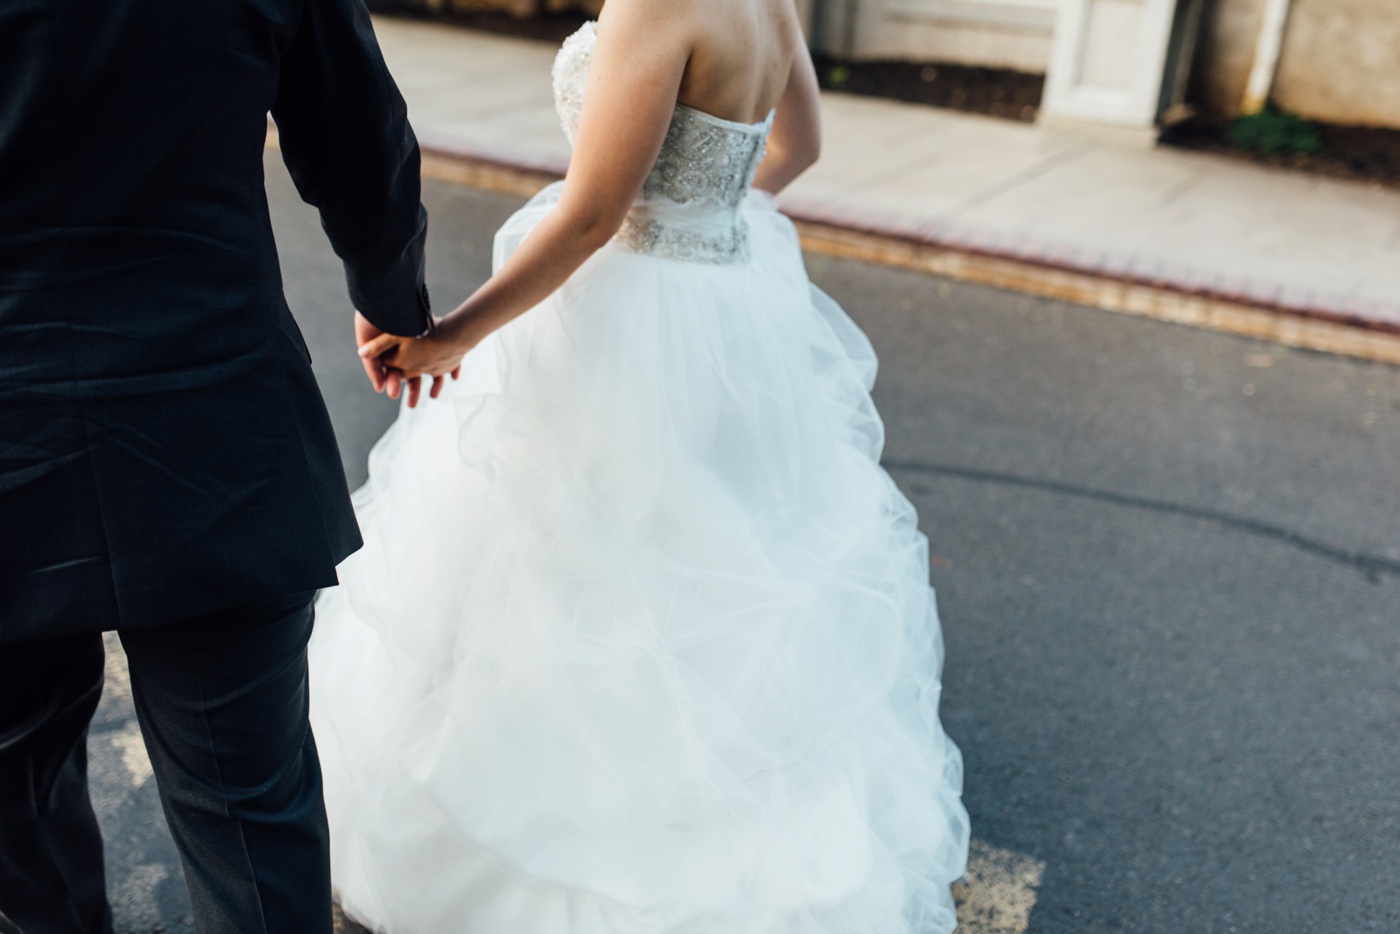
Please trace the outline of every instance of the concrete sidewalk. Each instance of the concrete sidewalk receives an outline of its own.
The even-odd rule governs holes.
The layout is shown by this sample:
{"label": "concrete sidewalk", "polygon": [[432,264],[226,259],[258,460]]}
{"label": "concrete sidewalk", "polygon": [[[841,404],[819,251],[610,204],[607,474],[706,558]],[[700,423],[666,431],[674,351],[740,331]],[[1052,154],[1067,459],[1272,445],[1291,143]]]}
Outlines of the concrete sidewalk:
{"label": "concrete sidewalk", "polygon": [[[1297,345],[1400,363],[1400,193],[1378,187],[1320,178],[1169,149],[1143,151],[1069,132],[924,107],[830,93],[824,96],[824,159],[785,194],[782,205],[801,225],[809,247],[1077,301],[1095,306],[1223,329]],[[564,171],[569,151],[554,114],[550,74],[555,46],[409,20],[378,18],[375,27],[427,154],[427,172],[522,191]]]}

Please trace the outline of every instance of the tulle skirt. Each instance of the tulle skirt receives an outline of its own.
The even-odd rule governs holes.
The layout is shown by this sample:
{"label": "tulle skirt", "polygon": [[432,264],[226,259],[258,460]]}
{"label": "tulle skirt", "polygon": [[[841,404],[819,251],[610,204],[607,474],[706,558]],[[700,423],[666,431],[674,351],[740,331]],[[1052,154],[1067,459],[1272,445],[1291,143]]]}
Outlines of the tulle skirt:
{"label": "tulle skirt", "polygon": [[[963,873],[968,840],[960,754],[938,723],[942,641],[928,574],[928,552],[911,506],[878,464],[883,428],[869,396],[876,360],[862,332],[807,279],[793,226],[757,192],[745,204],[752,258],[728,267],[679,262],[606,246],[549,299],[478,346],[442,400],[403,412],[370,455],[370,479],[354,499],[367,546],[340,567],[341,587],[322,595],[311,649],[313,722],[323,761],[336,893],[348,914],[383,934],[927,934],[956,926],[949,884]],[[555,203],[554,186],[521,210],[497,235],[497,264]]]}

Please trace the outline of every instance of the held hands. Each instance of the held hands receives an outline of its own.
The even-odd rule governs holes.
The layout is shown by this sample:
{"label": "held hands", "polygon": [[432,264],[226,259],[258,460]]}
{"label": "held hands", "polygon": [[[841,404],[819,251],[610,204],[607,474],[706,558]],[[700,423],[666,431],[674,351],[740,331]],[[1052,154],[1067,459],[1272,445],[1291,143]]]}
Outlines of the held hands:
{"label": "held hands", "polygon": [[[380,359],[361,356],[361,360],[367,376],[377,393],[386,391],[393,400],[398,398],[406,382],[402,373],[388,366]],[[361,348],[371,340],[385,333],[376,327],[358,311],[354,314],[354,329],[356,345]]]}
{"label": "held hands", "polygon": [[426,336],[411,338],[384,333],[357,313],[356,322],[357,353],[376,391],[387,391],[392,399],[407,387],[409,408],[419,401],[423,376],[431,377],[430,398],[438,398],[447,377],[458,378],[463,356],[488,336],[549,297],[600,246],[576,235],[572,226],[555,221],[552,213],[506,262],[500,270],[448,315],[436,320],[433,328]]}
{"label": "held hands", "polygon": [[462,356],[471,348],[461,346],[440,330],[420,338],[402,337],[381,332],[357,313],[356,318],[356,338],[359,345],[358,354],[369,378],[377,392],[387,391],[390,398],[397,398],[406,387],[408,393],[407,402],[410,408],[415,407],[420,397],[422,378],[427,375],[432,379],[429,397],[435,399],[439,396],[447,376],[459,378]]}

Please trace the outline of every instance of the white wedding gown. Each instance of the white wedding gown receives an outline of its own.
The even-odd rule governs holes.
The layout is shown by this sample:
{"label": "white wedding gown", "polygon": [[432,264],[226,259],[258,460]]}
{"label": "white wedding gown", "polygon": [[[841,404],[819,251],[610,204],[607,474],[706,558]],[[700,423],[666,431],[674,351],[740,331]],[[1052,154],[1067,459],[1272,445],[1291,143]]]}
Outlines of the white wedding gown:
{"label": "white wedding gown", "polygon": [[[549,299],[477,347],[442,400],[403,412],[370,455],[371,479],[355,498],[367,546],[340,567],[342,586],[323,595],[311,649],[313,722],[324,765],[335,890],[349,915],[385,934],[930,934],[955,928],[949,884],[963,873],[969,825],[961,800],[961,757],[938,723],[942,645],[928,573],[927,546],[911,506],[878,464],[883,430],[869,394],[876,362],[863,333],[807,279],[794,229],[767,196],[748,191],[770,124],[740,125],[681,107],[628,226]],[[565,130],[575,129],[594,35],[591,25],[565,43],[554,72]],[[497,236],[497,266],[556,202],[552,186],[511,219]]]}

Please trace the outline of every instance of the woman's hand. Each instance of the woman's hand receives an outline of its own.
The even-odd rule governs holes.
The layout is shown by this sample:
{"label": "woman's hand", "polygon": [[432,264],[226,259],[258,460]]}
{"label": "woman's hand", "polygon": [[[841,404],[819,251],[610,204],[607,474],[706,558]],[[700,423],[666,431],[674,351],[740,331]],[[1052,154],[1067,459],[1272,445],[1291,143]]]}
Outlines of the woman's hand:
{"label": "woman's hand", "polygon": [[430,398],[437,399],[448,375],[455,379],[459,378],[462,357],[469,348],[461,345],[440,330],[432,334],[418,338],[382,334],[367,341],[358,350],[360,357],[367,361],[379,361],[383,367],[397,371],[408,384],[408,407],[414,408],[419,400],[420,377],[431,376]]}

